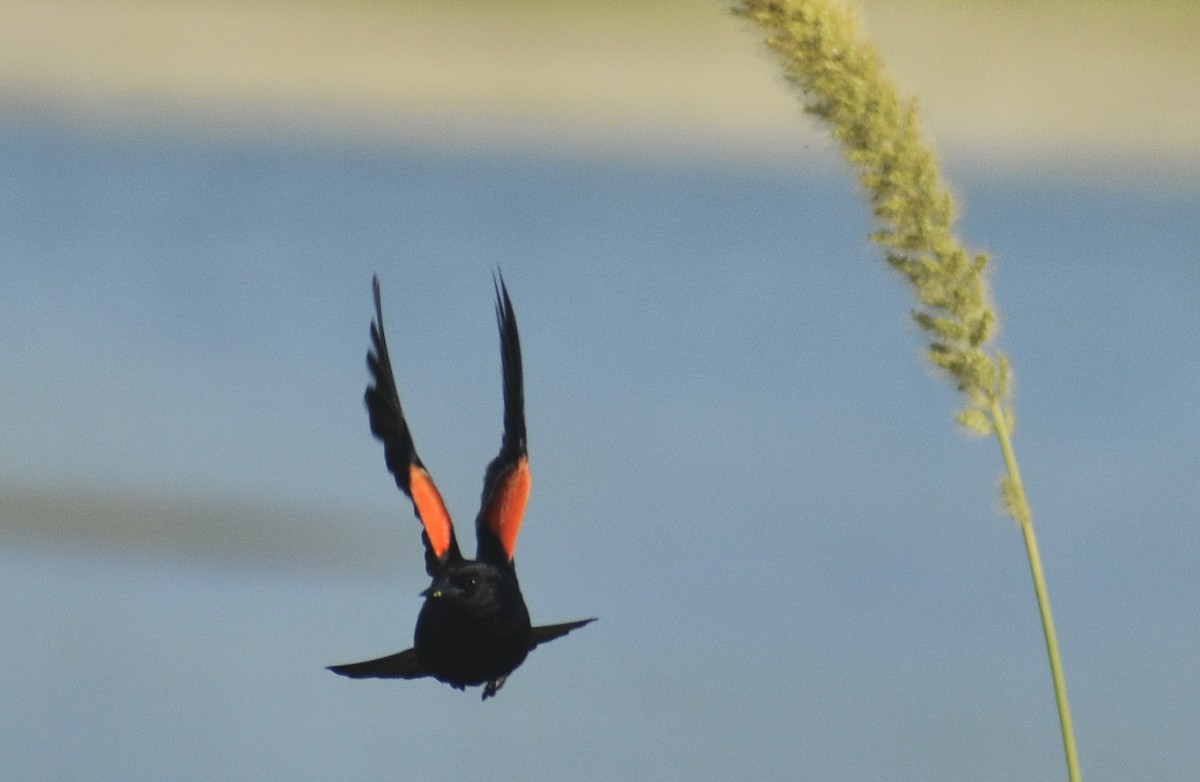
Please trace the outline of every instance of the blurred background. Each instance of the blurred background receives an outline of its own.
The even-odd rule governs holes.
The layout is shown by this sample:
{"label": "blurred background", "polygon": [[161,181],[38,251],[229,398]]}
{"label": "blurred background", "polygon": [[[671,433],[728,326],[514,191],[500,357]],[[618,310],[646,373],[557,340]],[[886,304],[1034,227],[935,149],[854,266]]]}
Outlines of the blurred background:
{"label": "blurred background", "polygon": [[[5,0],[0,44],[0,780],[399,779],[482,776],[495,780],[1042,779],[1063,776],[1057,718],[1021,536],[998,511],[999,448],[955,431],[956,393],[926,368],[908,294],[867,240],[872,222],[835,150],[789,92],[754,29],[716,2],[426,2]],[[1002,345],[1016,366],[1017,449],[1047,566],[1084,773],[1089,780],[1186,779],[1200,775],[1198,554],[1200,266],[1200,5],[1193,3],[876,2],[861,3],[866,29],[904,90],[915,95],[960,203],[965,241],[992,254]],[[380,273],[395,370],[418,446],[468,541],[485,465],[500,446],[501,397],[491,273],[503,271],[522,326],[534,491],[516,559],[535,622],[599,615],[600,622],[534,653],[492,702],[430,682],[346,681],[323,668],[408,647],[425,584],[418,526],[386,470],[362,408],[372,272]]]}

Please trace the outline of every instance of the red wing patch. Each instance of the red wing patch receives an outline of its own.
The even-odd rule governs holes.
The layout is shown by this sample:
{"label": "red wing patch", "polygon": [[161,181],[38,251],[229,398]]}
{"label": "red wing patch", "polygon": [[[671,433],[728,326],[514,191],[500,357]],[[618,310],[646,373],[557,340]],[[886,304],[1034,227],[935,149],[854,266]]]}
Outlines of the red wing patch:
{"label": "red wing patch", "polygon": [[409,471],[411,496],[416,513],[421,521],[435,556],[440,560],[444,560],[453,542],[453,529],[451,519],[440,494],[428,472],[418,464],[410,464]]}
{"label": "red wing patch", "polygon": [[515,465],[499,477],[484,511],[484,520],[487,526],[498,538],[509,560],[513,558],[517,539],[531,488],[531,476],[528,459],[522,456]]}

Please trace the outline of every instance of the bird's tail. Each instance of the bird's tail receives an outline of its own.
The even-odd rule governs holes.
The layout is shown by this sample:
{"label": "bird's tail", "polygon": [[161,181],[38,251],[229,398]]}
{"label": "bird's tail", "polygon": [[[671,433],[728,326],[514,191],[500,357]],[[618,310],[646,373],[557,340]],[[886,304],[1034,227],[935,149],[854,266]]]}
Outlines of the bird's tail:
{"label": "bird's tail", "polygon": [[[328,669],[338,674],[352,678],[390,678],[413,679],[428,675],[421,665],[413,648],[398,653],[372,660],[342,665],[329,666]],[[569,632],[569,628],[561,632]]]}
{"label": "bird's tail", "polygon": [[551,625],[537,626],[532,628],[533,641],[530,648],[534,648],[539,645],[556,639],[574,630],[596,621],[596,617],[586,619]]}

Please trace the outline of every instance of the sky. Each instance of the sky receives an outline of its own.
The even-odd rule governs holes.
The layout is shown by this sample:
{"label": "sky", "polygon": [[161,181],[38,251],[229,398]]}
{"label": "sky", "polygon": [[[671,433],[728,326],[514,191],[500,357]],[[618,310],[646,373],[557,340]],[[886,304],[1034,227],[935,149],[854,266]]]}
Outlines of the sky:
{"label": "sky", "polygon": [[[349,136],[207,134],[32,111],[0,122],[0,498],[0,659],[0,778],[375,779],[483,772],[496,779],[731,778],[946,779],[1049,778],[1063,768],[1053,701],[1020,535],[998,510],[999,449],[955,430],[956,393],[924,364],[908,293],[865,238],[872,224],[839,162],[818,144],[792,162],[547,154],[508,145],[441,148]],[[1200,201],[1185,177],[1138,179],[1117,168],[1006,165],[956,152],[946,158],[968,244],[991,253],[1003,348],[1016,366],[1017,453],[1031,497],[1062,645],[1084,771],[1089,779],[1188,778],[1197,774],[1197,524],[1196,304],[1200,302]],[[516,560],[535,622],[598,616],[600,621],[533,653],[493,701],[431,682],[350,682],[323,669],[406,647],[425,584],[417,524],[386,470],[362,409],[372,273],[380,274],[393,365],[419,450],[461,525],[473,519],[484,467],[500,445],[501,399],[491,275],[502,269],[521,325],[534,489]]]}

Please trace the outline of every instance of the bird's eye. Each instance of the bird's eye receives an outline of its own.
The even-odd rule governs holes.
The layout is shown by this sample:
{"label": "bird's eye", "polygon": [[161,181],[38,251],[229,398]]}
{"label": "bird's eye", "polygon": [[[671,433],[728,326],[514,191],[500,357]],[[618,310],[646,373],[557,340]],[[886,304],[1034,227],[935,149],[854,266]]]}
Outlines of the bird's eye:
{"label": "bird's eye", "polygon": [[468,592],[474,592],[480,582],[477,575],[467,575],[456,579],[456,584],[461,591]]}

